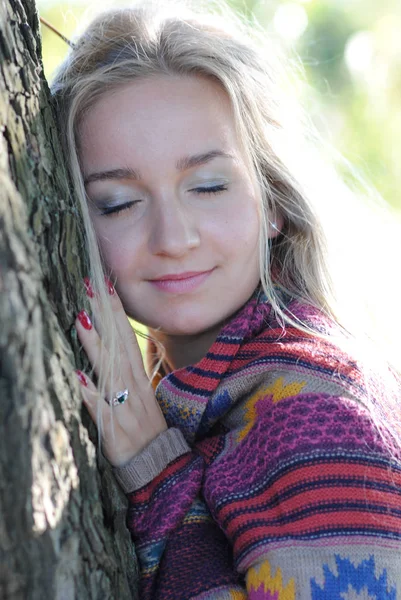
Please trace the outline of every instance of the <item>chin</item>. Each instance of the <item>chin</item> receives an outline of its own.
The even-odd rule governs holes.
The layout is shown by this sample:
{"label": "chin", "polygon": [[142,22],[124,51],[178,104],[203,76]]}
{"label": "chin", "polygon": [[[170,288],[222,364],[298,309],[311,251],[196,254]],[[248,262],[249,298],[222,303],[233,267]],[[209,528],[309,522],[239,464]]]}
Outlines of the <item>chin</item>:
{"label": "chin", "polygon": [[221,326],[222,324],[222,320],[201,315],[198,311],[197,315],[192,313],[185,314],[183,311],[181,314],[172,316],[170,319],[166,314],[160,322],[153,321],[148,323],[148,327],[152,329],[162,331],[165,335],[178,336],[193,336],[200,335]]}
{"label": "chin", "polygon": [[188,322],[170,323],[161,324],[160,328],[166,335],[175,336],[195,336],[200,335],[214,327],[214,324],[205,323],[201,321],[195,323],[193,319]]}

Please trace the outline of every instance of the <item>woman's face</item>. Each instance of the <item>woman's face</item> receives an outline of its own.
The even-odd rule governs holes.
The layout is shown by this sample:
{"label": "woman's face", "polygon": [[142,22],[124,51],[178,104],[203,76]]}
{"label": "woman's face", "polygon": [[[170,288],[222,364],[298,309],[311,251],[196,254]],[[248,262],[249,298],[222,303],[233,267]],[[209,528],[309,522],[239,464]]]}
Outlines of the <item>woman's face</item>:
{"label": "woman's face", "polygon": [[158,76],[132,83],[107,94],[98,101],[82,121],[79,131],[80,158],[90,204],[90,211],[104,260],[116,282],[116,287],[128,315],[140,322],[171,335],[193,335],[218,327],[247,301],[259,282],[258,240],[260,219],[258,193],[247,168],[236,135],[233,116],[228,98],[217,84],[203,77]]}

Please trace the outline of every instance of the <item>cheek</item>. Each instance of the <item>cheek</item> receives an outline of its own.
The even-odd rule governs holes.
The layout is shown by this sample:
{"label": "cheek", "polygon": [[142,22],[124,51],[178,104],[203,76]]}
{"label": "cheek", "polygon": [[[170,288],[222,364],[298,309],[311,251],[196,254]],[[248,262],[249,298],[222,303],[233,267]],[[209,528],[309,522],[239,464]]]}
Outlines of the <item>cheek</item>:
{"label": "cheek", "polygon": [[253,259],[253,257],[258,258],[258,244],[260,228],[260,219],[258,206],[255,201],[249,200],[248,202],[237,205],[230,213],[226,215],[224,226],[220,228],[220,235],[225,248],[233,255],[238,256],[238,260],[243,263]]}
{"label": "cheek", "polygon": [[133,261],[136,261],[140,254],[136,244],[134,235],[128,236],[123,236],[111,230],[103,232],[97,231],[97,237],[102,256],[105,266],[117,276],[123,274],[133,266]]}

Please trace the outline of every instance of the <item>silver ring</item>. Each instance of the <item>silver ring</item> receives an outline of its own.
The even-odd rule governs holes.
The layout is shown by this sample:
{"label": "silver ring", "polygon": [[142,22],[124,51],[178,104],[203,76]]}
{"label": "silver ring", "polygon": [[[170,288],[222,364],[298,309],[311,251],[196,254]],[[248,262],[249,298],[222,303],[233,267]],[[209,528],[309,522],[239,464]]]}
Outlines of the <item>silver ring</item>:
{"label": "silver ring", "polygon": [[128,397],[129,393],[128,389],[125,389],[125,390],[117,392],[115,395],[111,400],[106,400],[107,403],[112,406],[118,406],[124,404],[124,403]]}

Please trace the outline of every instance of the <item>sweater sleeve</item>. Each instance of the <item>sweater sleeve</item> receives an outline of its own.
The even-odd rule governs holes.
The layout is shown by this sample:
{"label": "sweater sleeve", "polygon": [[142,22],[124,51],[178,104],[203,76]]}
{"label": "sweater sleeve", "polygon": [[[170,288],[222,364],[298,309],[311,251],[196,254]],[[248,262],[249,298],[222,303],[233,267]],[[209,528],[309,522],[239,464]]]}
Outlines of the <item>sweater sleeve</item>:
{"label": "sweater sleeve", "polygon": [[140,596],[142,600],[173,600],[196,597],[205,593],[212,598],[237,598],[229,594],[243,594],[237,597],[242,599],[244,591],[243,579],[233,567],[232,547],[212,517],[203,499],[201,490],[205,467],[203,458],[188,446],[180,430],[172,428],[161,434],[139,455],[123,468],[115,469],[115,475],[128,496],[129,504],[127,524],[134,542],[141,567]]}
{"label": "sweater sleeve", "polygon": [[183,454],[190,452],[190,448],[187,443],[181,431],[176,428],[170,428],[160,434],[140,453],[124,466],[112,469],[118,482],[125,493],[129,493],[139,489],[151,481],[163,471],[168,464]]}

